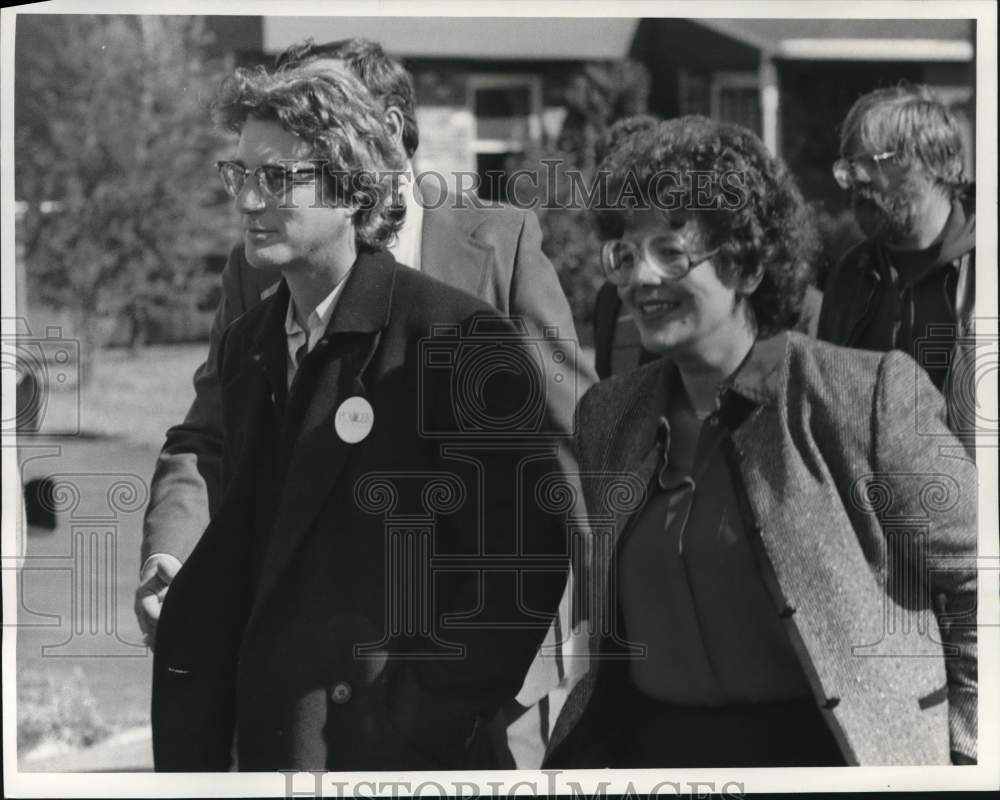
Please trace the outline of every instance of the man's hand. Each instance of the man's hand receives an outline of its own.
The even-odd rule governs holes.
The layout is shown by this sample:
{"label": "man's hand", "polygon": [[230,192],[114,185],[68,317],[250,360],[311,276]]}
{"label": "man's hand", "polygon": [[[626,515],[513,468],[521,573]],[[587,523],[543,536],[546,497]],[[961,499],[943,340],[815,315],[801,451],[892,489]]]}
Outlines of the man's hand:
{"label": "man's hand", "polygon": [[134,610],[146,644],[151,648],[155,648],[155,633],[163,601],[170,584],[181,567],[181,562],[173,555],[158,553],[150,556],[143,566],[138,587],[135,595]]}

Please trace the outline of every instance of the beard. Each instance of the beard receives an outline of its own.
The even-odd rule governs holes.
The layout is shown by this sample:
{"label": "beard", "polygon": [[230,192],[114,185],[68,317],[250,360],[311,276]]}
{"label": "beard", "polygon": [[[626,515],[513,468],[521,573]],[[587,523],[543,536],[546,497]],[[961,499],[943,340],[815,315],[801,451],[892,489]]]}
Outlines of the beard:
{"label": "beard", "polygon": [[893,193],[879,191],[868,185],[855,186],[851,198],[852,209],[859,226],[867,237],[883,239],[890,243],[896,243],[911,235],[915,227],[920,196],[931,188],[921,184],[912,176],[907,176]]}

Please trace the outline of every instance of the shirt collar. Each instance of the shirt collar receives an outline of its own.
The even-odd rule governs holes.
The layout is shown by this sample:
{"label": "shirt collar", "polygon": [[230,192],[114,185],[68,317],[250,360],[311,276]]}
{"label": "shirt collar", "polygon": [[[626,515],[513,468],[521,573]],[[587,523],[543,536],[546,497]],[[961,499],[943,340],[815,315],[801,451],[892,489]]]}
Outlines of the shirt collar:
{"label": "shirt collar", "polygon": [[[782,378],[788,339],[788,331],[782,331],[768,338],[757,338],[742,362],[733,375],[720,386],[718,398],[720,409],[725,407],[727,394],[731,392],[749,401],[755,405],[775,405],[782,390]],[[665,394],[669,397],[674,380],[680,380],[676,365],[668,360],[665,364],[664,379]]]}
{"label": "shirt collar", "polygon": [[723,384],[723,396],[727,389],[758,405],[767,404],[776,404],[782,388],[781,384],[788,342],[788,334],[786,330],[766,338],[757,338],[743,362],[730,379]]}
{"label": "shirt collar", "polygon": [[307,331],[304,331],[294,315],[294,301],[290,296],[285,319],[285,334],[290,338],[299,334],[307,333],[307,339],[312,340],[326,330],[332,317],[335,306],[335,302],[340,293],[347,282],[346,278],[336,285],[333,289],[317,306],[310,314],[306,322]]}

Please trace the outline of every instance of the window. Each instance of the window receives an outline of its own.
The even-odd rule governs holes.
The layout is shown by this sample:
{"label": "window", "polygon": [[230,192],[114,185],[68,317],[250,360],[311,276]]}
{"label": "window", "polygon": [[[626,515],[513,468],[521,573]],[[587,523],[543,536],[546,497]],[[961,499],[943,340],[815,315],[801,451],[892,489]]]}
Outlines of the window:
{"label": "window", "polygon": [[470,77],[468,81],[468,104],[475,121],[473,149],[479,181],[478,196],[484,199],[495,201],[507,201],[503,177],[510,169],[510,161],[524,152],[526,145],[539,142],[541,135],[541,82],[539,77],[527,75],[484,75]]}
{"label": "window", "polygon": [[711,115],[717,121],[740,124],[761,135],[762,129],[759,76],[757,72],[717,72],[712,75],[710,103]]}
{"label": "window", "polygon": [[711,116],[710,99],[710,85],[708,73],[695,71],[681,67],[678,71],[678,102],[680,115],[700,115]]}

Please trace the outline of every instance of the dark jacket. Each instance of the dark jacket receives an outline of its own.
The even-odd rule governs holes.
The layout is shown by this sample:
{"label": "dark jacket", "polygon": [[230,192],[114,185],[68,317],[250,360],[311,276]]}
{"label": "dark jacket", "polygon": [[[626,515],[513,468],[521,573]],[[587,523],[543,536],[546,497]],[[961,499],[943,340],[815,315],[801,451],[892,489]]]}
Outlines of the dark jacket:
{"label": "dark jacket", "polygon": [[[819,322],[818,337],[837,345],[870,349],[900,349],[913,357],[928,373],[934,385],[943,391],[948,381],[956,343],[972,334],[975,300],[975,216],[974,195],[971,189],[954,203],[942,240],[929,248],[927,266],[909,282],[901,282],[896,309],[886,309],[883,300],[893,281],[892,272],[896,267],[897,255],[880,239],[868,239],[848,250],[831,272],[827,280]],[[894,323],[899,327],[895,342],[876,348],[869,345],[876,330],[889,327]]]}
{"label": "dark jacket", "polygon": [[[762,576],[820,708],[848,764],[946,764],[951,751],[975,755],[977,684],[974,611],[976,600],[976,472],[970,460],[942,454],[940,445],[955,443],[945,424],[942,398],[911,359],[897,352],[880,355],[833,347],[793,332],[757,342],[752,368],[740,370],[727,394],[751,406],[732,434],[731,470],[746,503],[747,525]],[[580,464],[594,539],[589,558],[593,641],[590,673],[574,688],[557,721],[545,765],[553,767],[602,767],[603,763],[584,763],[602,734],[599,714],[619,649],[614,586],[615,550],[639,509],[661,455],[656,432],[668,401],[664,358],[637,371],[599,383],[585,396],[579,408]]]}
{"label": "dark jacket", "polygon": [[[489,768],[495,765],[479,734],[503,702],[516,694],[557,607],[566,578],[565,542],[561,522],[538,507],[532,481],[559,471],[536,384],[512,378],[494,356],[516,357],[523,347],[510,325],[480,301],[398,264],[388,254],[360,255],[324,337],[304,360],[287,399],[284,318],[289,295],[285,286],[231,325],[220,345],[225,488],[221,508],[168,590],[159,623],[154,664],[152,722],[157,770],[227,770],[235,732],[240,770]],[[335,422],[341,403],[351,396],[367,398],[375,414],[368,438],[350,445],[337,434]],[[509,567],[540,553],[546,569],[515,577]],[[490,438],[495,422],[522,419],[523,428]],[[491,380],[491,359],[507,380]],[[445,326],[442,336],[429,338],[433,326]],[[526,462],[515,480],[513,465]]]}
{"label": "dark jacket", "polygon": [[[425,198],[421,251],[421,272],[480,299],[502,313],[522,319],[549,363],[555,358],[572,368],[565,381],[546,387],[551,416],[569,434],[575,405],[594,379],[591,368],[579,356],[573,317],[555,271],[541,249],[541,232],[535,214],[507,207],[480,209],[450,198]],[[218,343],[225,328],[274,290],[275,275],[248,266],[241,245],[234,247],[222,275],[222,295],[213,326],[208,356],[194,376],[195,400],[184,421],[170,429],[157,462],[144,524],[142,560],[154,553],[169,553],[184,562],[207,525],[220,497],[222,437],[218,369]]]}

